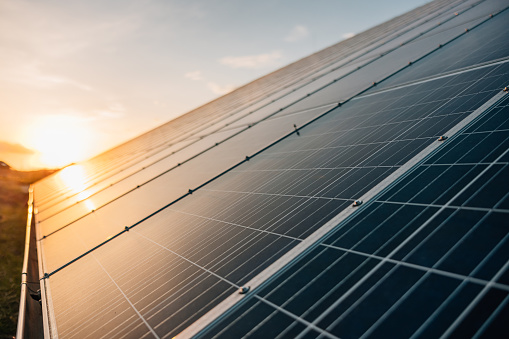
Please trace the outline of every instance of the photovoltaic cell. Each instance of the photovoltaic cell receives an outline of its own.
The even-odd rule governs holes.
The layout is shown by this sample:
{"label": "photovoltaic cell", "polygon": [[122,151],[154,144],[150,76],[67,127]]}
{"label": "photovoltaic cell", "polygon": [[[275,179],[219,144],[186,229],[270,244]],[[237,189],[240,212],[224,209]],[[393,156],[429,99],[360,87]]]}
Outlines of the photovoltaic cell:
{"label": "photovoltaic cell", "polygon": [[[303,337],[318,330],[330,336],[345,338],[374,337],[438,337],[444,334],[456,337],[495,336],[500,337],[507,333],[507,327],[503,325],[503,316],[507,314],[509,286],[504,278],[509,268],[509,231],[506,226],[509,210],[500,207],[509,196],[506,168],[508,163],[500,160],[509,152],[509,132],[502,127],[508,119],[509,107],[507,99],[492,109],[447,143],[402,180],[378,197],[351,220],[340,226],[325,240],[286,271],[254,295],[251,300],[206,333],[204,337],[228,337],[229,332],[244,335],[252,332],[252,326],[247,319],[251,314],[264,314],[263,318],[257,320],[259,335]],[[274,323],[270,320],[283,310],[294,316],[293,323]],[[499,135],[488,153],[482,146],[482,141],[493,135]],[[472,136],[479,137],[474,144],[467,140]],[[492,192],[494,196],[486,200],[475,196],[489,197]]]}
{"label": "photovoltaic cell", "polygon": [[[383,88],[396,85],[410,81],[459,69],[482,63],[498,60],[509,56],[509,48],[504,40],[503,33],[508,27],[509,11],[505,9],[508,3],[501,1],[498,5],[499,10],[503,10],[500,14],[496,15],[485,23],[470,31],[462,37],[443,47],[441,51],[432,54],[426,57],[426,62],[417,63],[406,69],[396,77],[383,82],[379,88]],[[486,18],[492,13],[483,13]]]}
{"label": "photovoltaic cell", "polygon": [[[474,16],[474,21],[469,22],[470,27],[485,21],[495,8],[500,9],[501,4],[495,4],[488,2],[491,6],[486,6],[484,2],[479,5],[468,9],[461,15],[455,16],[444,25],[433,25],[429,28],[418,27],[410,32],[406,40],[402,40],[396,48],[387,48],[385,45],[377,51],[385,67],[379,67],[380,62],[363,63],[361,68],[336,82],[330,82],[327,86],[315,93],[310,91],[311,95],[293,105],[290,109],[297,110],[315,107],[321,104],[339,102],[359,92],[365,88],[365,84],[373,83],[385,78],[412,62],[424,56],[441,44],[445,44],[464,32],[464,27],[455,22],[465,15]],[[450,60],[445,65],[472,65],[481,56],[485,62],[490,59],[486,57],[486,48],[493,48],[499,57],[508,55],[506,49],[490,45],[483,41],[484,50],[476,47],[473,52],[470,43],[470,38],[460,37],[455,45],[459,45],[470,58],[464,57],[462,63]],[[503,17],[505,12],[496,17],[500,17],[493,23],[487,23],[494,30],[503,30],[506,21]],[[439,57],[441,50],[433,54],[438,65],[444,65],[442,61],[443,57]],[[498,31],[492,41],[496,41],[503,34]],[[444,66],[434,66],[424,68],[428,71],[437,67],[446,67]],[[413,75],[412,80],[418,79],[424,75],[418,76]],[[454,55],[456,59],[456,49],[453,53],[448,53],[449,56]],[[338,98],[337,93],[342,93],[343,97]],[[474,28],[470,33],[476,32]],[[381,88],[389,86],[385,84]],[[452,66],[449,70],[456,68]]]}
{"label": "photovoltaic cell", "polygon": [[[87,199],[64,210],[57,214],[41,214],[40,226],[45,235],[55,231],[77,220],[79,224],[86,224],[88,219],[93,218],[99,223],[103,217],[108,219],[109,211],[118,208],[129,210],[119,221],[126,226],[141,219],[148,214],[187,193],[189,189],[193,189],[228,168],[243,160],[248,155],[255,153],[271,140],[276,140],[281,134],[288,133],[294,130],[294,124],[302,124],[326,111],[328,109],[315,109],[297,114],[267,121],[246,130],[241,134],[220,144],[193,158],[194,153],[187,153],[191,161],[176,163],[183,157],[169,158],[163,163],[159,163],[134,176]],[[139,201],[147,201],[147,196],[151,196],[150,203],[141,206]],[[131,194],[125,196],[126,191]],[[88,218],[81,219],[84,215]]]}
{"label": "photovoltaic cell", "polygon": [[[71,180],[76,179],[76,189],[73,195],[54,203],[50,205],[46,205],[44,209],[38,208],[38,219],[44,226],[44,222],[49,219],[52,224],[58,226],[59,222],[55,220],[54,216],[64,219],[64,224],[76,219],[85,214],[89,213],[91,209],[96,209],[108,202],[123,195],[141,185],[170,170],[180,164],[184,163],[194,156],[213,147],[216,143],[221,142],[241,131],[241,127],[223,132],[210,135],[201,139],[196,140],[191,144],[186,145],[185,149],[171,148],[162,154],[159,152],[143,161],[137,166],[132,166],[138,171],[123,171],[86,188],[87,184],[82,180],[86,179],[80,175],[82,174],[78,172],[75,178],[71,172]],[[91,204],[95,208],[90,208]],[[180,146],[180,143],[175,146]],[[77,170],[82,169],[78,167]]]}

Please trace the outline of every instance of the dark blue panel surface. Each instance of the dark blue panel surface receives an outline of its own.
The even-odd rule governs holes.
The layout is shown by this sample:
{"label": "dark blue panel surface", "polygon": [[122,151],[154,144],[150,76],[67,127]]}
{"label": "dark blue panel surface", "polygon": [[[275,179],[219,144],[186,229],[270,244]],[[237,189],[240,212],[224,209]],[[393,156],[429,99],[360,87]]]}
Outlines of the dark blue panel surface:
{"label": "dark blue panel surface", "polygon": [[[459,337],[489,336],[503,337],[509,335],[509,329],[502,325],[502,318],[509,310],[509,211],[505,204],[509,195],[509,164],[503,159],[509,152],[509,130],[502,128],[509,115],[509,100],[505,100],[488,110],[457,135],[445,141],[442,147],[409,171],[404,178],[367,205],[349,221],[338,226],[323,242],[254,294],[259,304],[272,305],[273,310],[284,309],[297,319],[284,330],[303,336],[315,326],[328,335],[344,338],[373,337],[437,337],[444,334]],[[224,322],[243,315],[244,309],[240,308]],[[231,327],[243,327],[243,320],[237,320]],[[258,333],[263,333],[265,323],[261,321]]]}

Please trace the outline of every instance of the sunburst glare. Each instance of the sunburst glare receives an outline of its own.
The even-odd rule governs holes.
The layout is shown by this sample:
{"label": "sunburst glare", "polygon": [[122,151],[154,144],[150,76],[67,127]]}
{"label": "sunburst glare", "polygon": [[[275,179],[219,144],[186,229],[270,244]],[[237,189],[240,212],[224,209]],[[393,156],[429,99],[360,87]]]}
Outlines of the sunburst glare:
{"label": "sunburst glare", "polygon": [[39,160],[42,165],[49,167],[62,167],[76,161],[84,160],[90,151],[89,143],[92,138],[92,131],[87,121],[81,118],[73,116],[57,115],[42,116],[34,122],[28,136],[29,141],[28,144],[40,154]]}

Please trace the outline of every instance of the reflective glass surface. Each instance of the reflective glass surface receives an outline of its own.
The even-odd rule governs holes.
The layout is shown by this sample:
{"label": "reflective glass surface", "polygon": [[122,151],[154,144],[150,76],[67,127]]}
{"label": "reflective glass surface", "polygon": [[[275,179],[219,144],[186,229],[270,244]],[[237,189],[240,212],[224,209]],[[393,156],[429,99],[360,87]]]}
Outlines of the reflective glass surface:
{"label": "reflective glass surface", "polygon": [[[229,333],[242,333],[247,336],[258,335],[304,337],[319,331],[324,335],[345,338],[370,337],[403,337],[422,338],[446,336],[459,337],[504,337],[508,332],[503,320],[509,311],[508,261],[509,257],[508,201],[509,197],[508,164],[505,158],[509,152],[509,131],[505,128],[509,120],[509,100],[504,100],[456,136],[385,193],[381,194],[351,220],[341,225],[312,251],[294,264],[276,279],[256,293],[248,302],[209,331],[204,337],[228,337]],[[277,321],[282,310],[291,315],[291,321]],[[255,315],[259,317],[255,331],[247,317]]]}
{"label": "reflective glass surface", "polygon": [[[43,275],[48,272],[46,296],[52,303],[45,305],[60,337],[174,337],[324,225],[458,123],[507,85],[509,63],[478,64],[508,55],[499,30],[504,30],[506,12],[496,13],[503,1],[493,0],[469,1],[436,1],[278,70],[88,161],[72,166],[34,185]],[[248,295],[246,301],[208,331],[204,336],[247,337],[387,337],[400,319],[400,336],[426,337],[449,333],[461,336],[498,333],[508,301],[508,233],[500,225],[506,222],[508,162],[507,107],[502,103],[460,134],[444,143],[444,147],[355,216],[262,289]],[[370,87],[372,82],[390,75],[388,80],[342,104],[337,104]],[[464,26],[482,23],[490,11],[498,14],[464,35]],[[428,56],[400,72],[407,62],[431,52]],[[436,44],[456,38],[453,42],[436,51]],[[77,185],[70,184],[73,175],[82,177]],[[421,79],[442,72],[450,72],[434,79]],[[463,51],[458,62],[453,61],[459,50]],[[470,69],[450,74],[462,66]],[[413,84],[389,88],[409,81]],[[419,312],[408,311],[419,304]]]}

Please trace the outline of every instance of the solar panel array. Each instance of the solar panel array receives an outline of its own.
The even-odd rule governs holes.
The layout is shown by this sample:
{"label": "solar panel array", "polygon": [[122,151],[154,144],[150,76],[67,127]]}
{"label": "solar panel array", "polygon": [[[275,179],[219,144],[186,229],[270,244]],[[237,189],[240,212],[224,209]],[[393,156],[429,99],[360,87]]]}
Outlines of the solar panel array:
{"label": "solar panel array", "polygon": [[[46,331],[49,337],[184,337],[192,335],[208,337],[299,337],[424,336],[506,333],[501,321],[507,313],[508,219],[507,151],[509,146],[507,101],[501,89],[509,83],[509,50],[504,39],[509,3],[496,0],[435,1],[268,75],[164,125],[88,161],[69,167],[33,186]],[[358,198],[371,196],[359,207],[350,206]],[[252,288],[245,294],[237,294],[242,285]],[[449,137],[444,141],[436,141],[441,134]]]}
{"label": "solar panel array", "polygon": [[216,326],[206,336],[215,337],[329,337],[333,338],[400,337],[424,338],[445,336],[494,338],[508,333],[507,321],[509,297],[509,166],[509,100],[505,99],[445,144],[440,150],[430,155],[398,182],[364,206],[353,218],[339,225],[324,239],[283,273],[256,293],[254,297]]}

